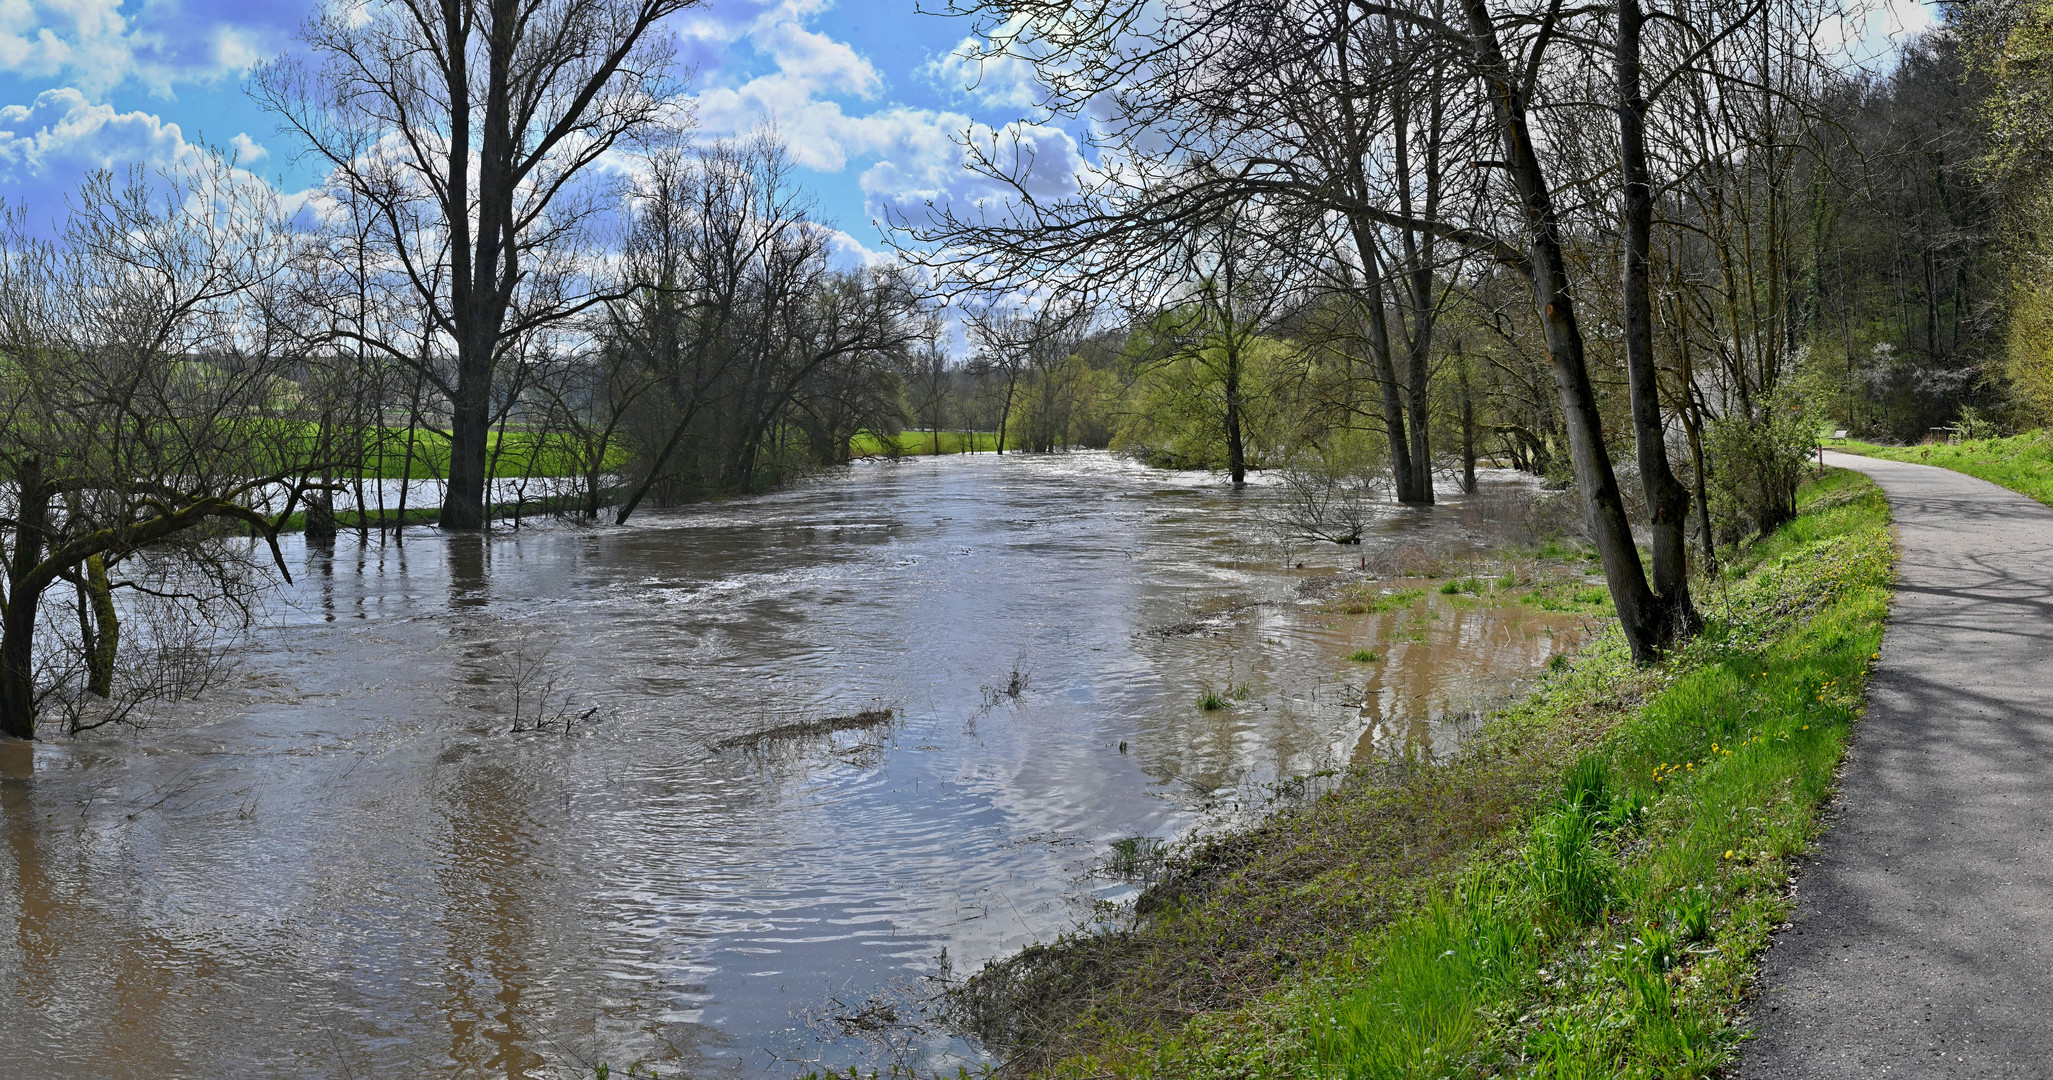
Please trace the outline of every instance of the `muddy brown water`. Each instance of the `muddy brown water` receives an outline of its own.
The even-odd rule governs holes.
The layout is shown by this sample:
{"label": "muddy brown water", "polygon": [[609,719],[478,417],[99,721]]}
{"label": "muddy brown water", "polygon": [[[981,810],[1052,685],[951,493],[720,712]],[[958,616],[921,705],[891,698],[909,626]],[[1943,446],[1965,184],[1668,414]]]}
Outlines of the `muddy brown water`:
{"label": "muddy brown water", "polygon": [[[565,1076],[638,1062],[667,1076],[791,1076],[817,1067],[978,1063],[979,1049],[921,1022],[923,1000],[941,977],[1077,925],[1135,887],[1097,873],[1116,839],[1178,836],[1259,808],[1271,785],[1403,744],[1444,751],[1474,712],[1506,702],[1589,626],[1581,617],[1428,598],[1393,613],[1346,615],[1316,601],[1335,570],[1491,534],[1483,499],[1386,514],[1363,548],[1259,543],[1268,496],[1092,453],[1049,458],[983,456],[866,464],[769,496],[643,517],[626,529],[541,528],[464,540],[421,531],[398,544],[342,538],[331,555],[288,548],[295,575],[220,687],[143,732],[0,746],[0,1076]],[[513,684],[551,715],[598,710],[577,733],[513,731]],[[751,732],[882,708],[894,722],[748,743]],[[1513,491],[1516,479],[1490,475],[1484,493]],[[1232,704],[1200,710],[1208,687]]]}

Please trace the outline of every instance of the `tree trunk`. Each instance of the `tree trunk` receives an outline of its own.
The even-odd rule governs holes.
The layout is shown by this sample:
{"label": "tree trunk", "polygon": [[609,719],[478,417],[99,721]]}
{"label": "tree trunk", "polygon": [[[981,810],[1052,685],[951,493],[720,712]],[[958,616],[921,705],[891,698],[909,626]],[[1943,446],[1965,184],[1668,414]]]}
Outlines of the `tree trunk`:
{"label": "tree trunk", "polygon": [[[1431,461],[1429,400],[1430,382],[1430,356],[1434,323],[1432,248],[1430,240],[1422,247],[1419,232],[1407,226],[1399,233],[1402,247],[1402,272],[1398,291],[1411,311],[1407,349],[1406,394],[1409,417],[1410,496],[1403,501],[1428,506],[1434,502]],[[1401,211],[1408,220],[1413,215],[1408,96],[1400,86],[1390,103],[1393,131],[1393,157],[1396,191]],[[1427,173],[1427,212],[1430,216],[1437,212],[1437,154],[1429,151]],[[1395,22],[1389,26],[1395,35]]]}
{"label": "tree trunk", "polygon": [[1704,572],[1708,575],[1715,575],[1718,571],[1712,522],[1708,510],[1708,500],[1706,488],[1701,419],[1700,411],[1694,422],[1687,425],[1694,475],[1695,499],[1699,522]]}
{"label": "tree trunk", "polygon": [[118,612],[112,599],[110,583],[102,556],[96,554],[88,557],[85,563],[87,590],[93,617],[94,629],[88,648],[88,692],[104,699],[111,696],[114,669],[120,634]]}
{"label": "tree trunk", "polygon": [[1481,74],[1492,101],[1510,177],[1520,199],[1530,260],[1526,267],[1544,333],[1585,518],[1600,555],[1609,589],[1635,661],[1652,662],[1660,652],[1659,619],[1648,619],[1658,602],[1647,585],[1603,434],[1601,420],[1586,364],[1583,339],[1574,313],[1557,214],[1527,121],[1520,82],[1504,55],[1487,0],[1463,0]]}
{"label": "tree trunk", "polygon": [[1391,455],[1392,471],[1397,500],[1407,504],[1417,502],[1414,471],[1403,400],[1393,361],[1379,262],[1364,223],[1357,223],[1355,227],[1357,249],[1361,254],[1368,279],[1364,288],[1364,302],[1369,323],[1369,345],[1382,395],[1383,413]]}
{"label": "tree trunk", "polygon": [[1227,444],[1228,470],[1233,487],[1238,488],[1245,486],[1246,470],[1246,459],[1241,420],[1241,368],[1238,343],[1229,340],[1227,344],[1227,366],[1224,383],[1225,403],[1225,433]]}
{"label": "tree trunk", "polygon": [[[492,376],[488,344],[481,348],[469,348],[459,360],[459,377],[452,408],[447,486],[439,522],[442,529],[474,531],[485,527],[485,491],[490,423],[489,393]],[[485,360],[474,359],[472,352],[485,352]]]}
{"label": "tree trunk", "polygon": [[1413,474],[1411,485],[1412,498],[1406,501],[1421,505],[1432,505],[1435,501],[1433,486],[1429,415],[1429,369],[1430,331],[1426,312],[1418,311],[1419,337],[1411,345],[1406,387],[1410,417],[1410,455]]}
{"label": "tree trunk", "polygon": [[394,537],[402,540],[411,486],[411,472],[415,457],[415,451],[420,415],[420,400],[425,376],[417,372],[410,400],[401,474],[401,485],[393,528]]}
{"label": "tree trunk", "polygon": [[1457,364],[1456,368],[1458,383],[1463,472],[1462,487],[1463,493],[1473,495],[1476,491],[1476,467],[1477,461],[1476,438],[1476,427],[1467,362],[1462,353],[1461,343],[1457,341],[1454,347]]}
{"label": "tree trunk", "polygon": [[19,497],[15,552],[7,569],[10,587],[0,612],[0,735],[33,740],[35,727],[35,690],[32,646],[40,591],[24,585],[24,580],[41,561],[48,502],[40,460],[28,457],[15,468]]}
{"label": "tree trunk", "polygon": [[332,459],[333,419],[331,414],[324,411],[320,419],[316,439],[316,451],[323,465],[320,476],[322,487],[308,497],[305,512],[305,537],[309,544],[331,546],[337,535],[334,507],[333,490],[328,486],[332,481],[332,475],[326,464]]}
{"label": "tree trunk", "polygon": [[1709,576],[1717,573],[1714,536],[1708,508],[1703,441],[1704,412],[1696,388],[1688,331],[1679,287],[1680,273],[1677,269],[1677,282],[1676,320],[1682,393],[1680,414],[1691,451],[1695,508],[1699,519],[1704,572]]}
{"label": "tree trunk", "polygon": [[1641,87],[1640,35],[1644,17],[1638,0],[1618,0],[1616,59],[1619,102],[1621,176],[1624,187],[1624,276],[1622,292],[1626,364],[1638,462],[1650,513],[1655,605],[1645,616],[1656,623],[1645,628],[1660,642],[1694,635],[1703,625],[1689,595],[1685,530],[1690,502],[1689,491],[1676,479],[1668,459],[1655,360],[1650,259],[1653,205],[1644,131],[1646,106]]}
{"label": "tree trunk", "polygon": [[1006,438],[1011,404],[1015,393],[1017,374],[1015,371],[1008,379],[1000,411],[997,434],[996,453],[1002,456],[1005,451]]}

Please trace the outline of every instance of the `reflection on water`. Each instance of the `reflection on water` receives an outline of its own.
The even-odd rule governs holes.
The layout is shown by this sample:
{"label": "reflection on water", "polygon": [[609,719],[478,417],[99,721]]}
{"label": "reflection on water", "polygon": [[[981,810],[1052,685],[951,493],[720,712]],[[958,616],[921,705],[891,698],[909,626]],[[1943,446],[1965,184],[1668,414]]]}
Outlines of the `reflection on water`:
{"label": "reflection on water", "polygon": [[[772,496],[644,517],[629,529],[531,529],[481,540],[415,533],[402,544],[341,540],[331,554],[290,548],[296,580],[222,692],[146,733],[0,748],[0,909],[13,931],[0,937],[0,1073],[15,1075],[548,1076],[642,1060],[673,1076],[776,1075],[879,1060],[879,1038],[934,1064],[976,1048],[900,1026],[912,1010],[861,1009],[880,990],[915,995],[948,956],[957,972],[1069,926],[1128,887],[1088,875],[1112,839],[1180,834],[1287,777],[1337,765],[1369,747],[1444,746],[1462,718],[1497,703],[1579,632],[1578,619],[1430,600],[1403,611],[1348,616],[1323,609],[1318,586],[1365,549],[1297,549],[1290,569],[1260,541],[1263,497],[1093,454],[1052,459],[979,457],[866,465]],[[1458,500],[1432,511],[1394,511],[1369,546],[1459,541],[1479,520]],[[877,707],[896,710],[892,727],[722,749],[738,734]],[[509,730],[517,709],[597,714],[573,733]],[[1196,705],[1207,688],[1234,702],[1213,712]],[[1343,659],[1366,645],[1386,657],[1370,665]]]}

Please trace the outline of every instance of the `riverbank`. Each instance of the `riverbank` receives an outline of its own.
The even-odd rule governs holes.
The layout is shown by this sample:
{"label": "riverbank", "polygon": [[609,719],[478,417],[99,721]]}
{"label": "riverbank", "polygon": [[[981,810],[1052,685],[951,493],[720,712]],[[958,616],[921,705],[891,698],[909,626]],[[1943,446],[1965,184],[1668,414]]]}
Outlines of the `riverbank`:
{"label": "riverbank", "polygon": [[1828,448],[1851,454],[1945,468],[1994,483],[2053,506],[2053,444],[2046,429],[2008,437],[1902,447],[1893,447],[1853,440],[1833,440]]}
{"label": "riverbank", "polygon": [[1729,557],[1725,579],[1705,587],[1706,634],[1659,667],[1635,670],[1616,634],[1605,634],[1548,676],[1528,701],[1495,717],[1454,761],[1385,760],[1356,767],[1335,790],[1282,810],[1252,830],[1204,841],[1174,858],[1167,874],[1140,897],[1130,924],[1033,948],[979,973],[954,995],[957,1017],[1022,1066],[1047,1076],[1257,1076],[1710,1075],[1731,1060],[1760,951],[1787,911],[1791,860],[1810,846],[1855,718],[1888,603],[1892,556],[1886,501],[1865,478],[1837,471],[1805,489],[1800,518],[1771,537]]}
{"label": "riverbank", "polygon": [[[1381,506],[1361,545],[1275,543],[1276,487],[1152,469],[1115,454],[960,455],[828,471],[761,495],[639,517],[630,529],[544,528],[366,543],[347,530],[328,548],[282,539],[292,581],[267,590],[258,625],[205,696],[153,712],[147,730],[49,739],[0,758],[0,814],[14,839],[0,861],[0,1006],[21,1020],[0,1045],[0,1074],[102,1071],[108,1061],[161,1075],[574,1074],[578,1056],[666,1076],[775,1076],[910,1066],[947,1074],[976,1060],[917,1010],[934,987],[1132,898],[1135,884],[1093,870],[1209,823],[1264,812],[1275,785],[1343,766],[1363,745],[1450,748],[1603,620],[1580,602],[1594,564],[1535,546],[1529,479],[1485,472],[1480,490],[1424,512]],[[1440,589],[1470,554],[1521,545],[1519,573]],[[830,720],[890,708],[890,725],[849,731]],[[582,717],[573,732],[530,730],[537,715]],[[264,1010],[284,999],[302,1021],[279,1024]]]}
{"label": "riverbank", "polygon": [[[963,453],[991,453],[997,450],[998,437],[996,432],[929,431],[908,429],[895,435],[882,435],[863,431],[850,440],[850,452],[852,457],[905,456],[939,456]],[[1015,451],[1021,449],[1015,439],[1007,439],[1007,448]]]}

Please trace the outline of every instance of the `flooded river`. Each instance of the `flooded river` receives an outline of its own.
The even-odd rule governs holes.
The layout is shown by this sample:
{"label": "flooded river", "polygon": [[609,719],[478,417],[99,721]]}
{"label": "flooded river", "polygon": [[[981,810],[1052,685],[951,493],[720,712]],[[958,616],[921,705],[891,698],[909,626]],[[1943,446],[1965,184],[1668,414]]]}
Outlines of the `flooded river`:
{"label": "flooded river", "polygon": [[[1117,839],[1178,836],[1259,802],[1269,783],[1344,764],[1365,745],[1447,745],[1466,714],[1505,701],[1585,624],[1567,615],[1426,600],[1396,611],[1348,613],[1320,600],[1322,579],[1476,533],[1481,516],[1457,498],[1430,512],[1392,510],[1363,547],[1265,545],[1261,488],[1235,495],[1209,477],[1158,472],[1103,454],[865,463],[769,496],[640,517],[625,529],[532,528],[464,540],[420,530],[399,543],[343,536],[331,555],[288,546],[294,578],[215,691],[146,731],[0,747],[0,1076],[544,1077],[640,1062],[670,1076],[791,1076],[816,1068],[981,1060],[975,1047],[913,1023],[934,980],[1088,920],[1095,902],[1128,898],[1132,885],[1093,874]],[[885,709],[889,726],[747,741],[777,726]],[[516,716],[589,718],[574,730],[513,731]]]}

